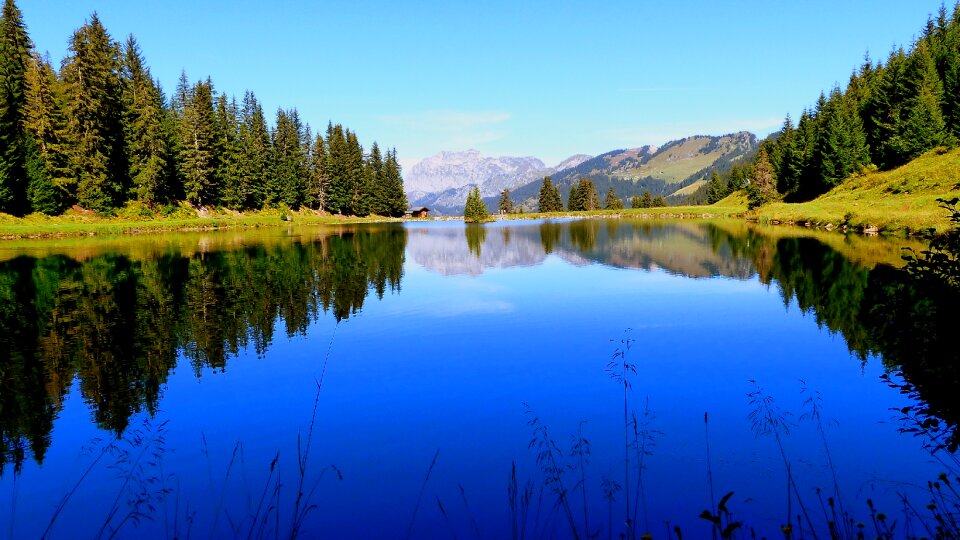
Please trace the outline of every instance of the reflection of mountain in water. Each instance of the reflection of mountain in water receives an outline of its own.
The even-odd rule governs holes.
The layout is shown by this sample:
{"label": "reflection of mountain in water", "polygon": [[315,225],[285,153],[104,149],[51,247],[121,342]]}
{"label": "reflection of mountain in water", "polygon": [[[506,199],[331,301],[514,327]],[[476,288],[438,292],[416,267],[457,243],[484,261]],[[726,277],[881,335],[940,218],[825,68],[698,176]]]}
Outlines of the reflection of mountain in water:
{"label": "reflection of mountain in water", "polygon": [[[571,223],[560,231],[559,240],[554,249],[557,255],[575,265],[590,261],[619,268],[662,269],[672,274],[695,278],[723,276],[744,279],[749,278],[755,271],[747,258],[735,256],[729,249],[716,249],[715,243],[716,229],[711,225],[700,223],[687,223],[659,224],[647,222],[625,222],[590,220],[583,220]],[[545,224],[545,228],[562,226],[559,224]]]}
{"label": "reflection of mountain in water", "polygon": [[567,222],[529,223],[458,227],[426,227],[409,229],[408,249],[412,259],[420,265],[445,275],[479,275],[487,268],[503,268],[541,264],[548,254],[553,254],[574,265],[600,264],[622,268],[661,269],[673,274],[696,278],[722,276],[745,279],[755,273],[749,258],[734,254],[728,246],[718,246],[718,236],[722,236],[713,225],[702,223],[660,223],[586,219]]}
{"label": "reflection of mountain in water", "polygon": [[479,275],[486,269],[536,265],[542,263],[546,256],[539,240],[536,226],[525,225],[517,227],[478,226],[466,227],[430,227],[409,229],[407,247],[409,255],[417,264],[444,275]]}

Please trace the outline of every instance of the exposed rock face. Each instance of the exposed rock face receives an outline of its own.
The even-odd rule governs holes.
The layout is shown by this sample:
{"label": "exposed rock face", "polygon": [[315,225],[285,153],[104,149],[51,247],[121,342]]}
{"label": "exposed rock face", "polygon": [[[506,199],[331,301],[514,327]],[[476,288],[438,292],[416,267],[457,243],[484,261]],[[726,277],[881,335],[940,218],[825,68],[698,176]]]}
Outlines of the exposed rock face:
{"label": "exposed rock face", "polygon": [[459,152],[445,151],[425,159],[414,165],[406,175],[404,181],[410,206],[426,206],[441,213],[454,213],[461,211],[471,187],[477,185],[483,198],[498,195],[505,189],[513,189],[563,169],[577,166],[593,156],[578,154],[564,160],[555,167],[548,167],[537,157],[483,156],[477,149]]}

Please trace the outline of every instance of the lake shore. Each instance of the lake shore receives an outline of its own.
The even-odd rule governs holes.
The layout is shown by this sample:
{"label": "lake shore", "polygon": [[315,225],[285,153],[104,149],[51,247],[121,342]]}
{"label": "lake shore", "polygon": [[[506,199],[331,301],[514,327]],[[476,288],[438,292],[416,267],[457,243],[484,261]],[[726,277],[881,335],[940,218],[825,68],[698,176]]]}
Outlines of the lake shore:
{"label": "lake shore", "polygon": [[[622,219],[741,219],[745,221],[868,234],[878,233],[905,236],[928,236],[948,230],[951,226],[946,212],[939,208],[935,197],[929,196],[901,201],[902,210],[885,205],[879,206],[867,202],[855,213],[849,211],[847,206],[829,201],[792,204],[776,203],[752,211],[747,209],[745,197],[734,195],[717,204],[706,206],[681,206],[632,209],[510,214],[491,216],[496,221],[587,218]],[[414,220],[376,216],[361,217],[324,214],[308,210],[293,211],[265,210],[251,213],[209,213],[203,216],[166,218],[153,216],[143,219],[74,214],[53,217],[33,215],[22,218],[0,215],[0,240],[47,239],[93,236],[137,235],[170,232],[207,231],[227,229],[244,229],[296,225],[340,225],[412,221],[462,221],[462,216],[441,216]]]}

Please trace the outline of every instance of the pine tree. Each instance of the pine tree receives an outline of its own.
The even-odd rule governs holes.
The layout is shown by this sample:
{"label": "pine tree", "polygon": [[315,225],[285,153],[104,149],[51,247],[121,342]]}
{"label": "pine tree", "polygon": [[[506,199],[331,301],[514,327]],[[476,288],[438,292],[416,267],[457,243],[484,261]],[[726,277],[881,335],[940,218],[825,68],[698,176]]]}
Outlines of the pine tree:
{"label": "pine tree", "polygon": [[384,166],[384,175],[387,189],[388,211],[386,215],[394,217],[399,217],[403,216],[408,204],[403,184],[402,171],[397,156],[396,148],[387,154]]}
{"label": "pine tree", "polygon": [[307,159],[303,154],[301,142],[303,135],[303,128],[296,110],[285,111],[280,108],[277,113],[277,120],[273,138],[273,171],[268,181],[267,200],[268,205],[281,203],[291,208],[297,208],[303,203],[307,173]]}
{"label": "pine tree", "polygon": [[595,186],[592,181],[582,176],[579,181],[572,188],[568,200],[568,210],[573,211],[582,211],[595,210],[600,207],[598,195]]}
{"label": "pine tree", "polygon": [[623,200],[617,195],[613,187],[611,186],[608,191],[606,195],[605,201],[604,208],[610,210],[618,210],[624,208]]}
{"label": "pine tree", "polygon": [[32,45],[23,22],[22,15],[13,0],[5,0],[0,17],[0,212],[22,215],[28,211],[27,198],[27,136],[25,130],[25,113],[27,93],[26,80],[27,66]]}
{"label": "pine tree", "polygon": [[204,82],[197,82],[187,97],[179,127],[181,172],[183,176],[184,193],[187,201],[197,206],[204,206],[218,203],[218,185],[216,177],[218,166],[215,113],[213,107],[213,90],[212,83],[209,79]]}
{"label": "pine tree", "polygon": [[820,127],[814,148],[813,161],[817,168],[813,177],[816,181],[813,194],[818,195],[824,193],[864,167],[871,161],[862,124],[856,106],[841,93],[839,89],[834,89],[822,109],[818,111],[818,122]]}
{"label": "pine tree", "polygon": [[222,94],[216,99],[215,120],[215,136],[218,155],[216,178],[219,185],[218,192],[220,196],[218,203],[235,210],[240,210],[244,209],[245,194],[243,181],[244,173],[242,146],[240,136],[240,123],[238,106],[235,100],[227,100],[226,96]]}
{"label": "pine tree", "polygon": [[640,208],[651,208],[653,205],[653,199],[651,194],[649,191],[645,190],[641,197],[640,202]]}
{"label": "pine tree", "polygon": [[639,196],[634,195],[630,198],[631,206],[632,209],[642,208],[642,198]]}
{"label": "pine tree", "polygon": [[498,204],[498,210],[500,214],[509,214],[514,212],[514,206],[510,196],[510,189],[504,189],[501,194]]}
{"label": "pine tree", "polygon": [[353,190],[353,180],[347,163],[349,151],[348,145],[343,126],[328,124],[326,141],[328,146],[326,172],[329,183],[329,187],[326,198],[327,209],[331,214],[351,214],[351,201]]}
{"label": "pine tree", "polygon": [[478,186],[474,185],[469,193],[465,204],[464,213],[464,221],[469,222],[479,223],[488,219],[489,215],[486,206],[481,197]]}
{"label": "pine tree", "polygon": [[554,185],[550,176],[544,178],[539,194],[538,203],[538,212],[555,212],[563,210],[563,205],[558,190]]}
{"label": "pine tree", "polygon": [[388,189],[384,172],[384,162],[378,145],[375,141],[371,148],[370,154],[364,165],[365,177],[366,181],[370,187],[370,213],[377,215],[384,216],[388,215],[389,210],[388,197]]}
{"label": "pine tree", "polygon": [[326,163],[327,155],[326,146],[324,141],[322,135],[318,133],[315,140],[311,154],[310,175],[306,186],[305,199],[305,205],[310,208],[315,209],[323,209],[325,198],[328,182],[326,175]]}
{"label": "pine tree", "polygon": [[25,119],[29,146],[27,169],[28,183],[27,192],[30,211],[54,215],[62,212],[67,195],[65,188],[71,181],[65,145],[66,134],[62,103],[57,89],[58,81],[48,58],[34,54],[29,64],[27,74],[27,93]]}
{"label": "pine tree", "polygon": [[722,182],[719,175],[716,170],[712,171],[710,181],[708,182],[707,193],[707,204],[713,204],[724,198],[726,196],[725,187]]}
{"label": "pine tree", "polygon": [[169,142],[164,131],[164,117],[166,113],[160,88],[152,79],[149,70],[145,67],[139,47],[134,37],[130,35],[126,42],[121,61],[122,72],[123,124],[125,140],[126,160],[129,167],[128,176],[132,184],[133,195],[141,202],[152,203],[160,201],[164,194],[169,192],[170,151]]}
{"label": "pine tree", "polygon": [[124,194],[124,182],[128,173],[124,158],[122,124],[122,101],[120,80],[119,45],[112,40],[94,12],[90,20],[72,35],[69,45],[70,54],[64,61],[61,72],[64,82],[70,166],[76,182],[74,193],[76,201],[84,207],[101,212],[106,212],[117,206]]}
{"label": "pine tree", "polygon": [[943,86],[936,69],[933,57],[925,41],[919,41],[907,61],[904,75],[909,97],[905,100],[904,107],[897,126],[897,134],[889,143],[900,162],[906,162],[939,145],[952,144],[942,110]]}
{"label": "pine tree", "polygon": [[747,187],[748,203],[748,207],[752,209],[777,199],[776,184],[776,179],[765,149],[761,147],[756,157],[754,164],[754,171],[752,181]]}
{"label": "pine tree", "polygon": [[350,184],[348,213],[357,216],[365,216],[369,214],[370,187],[365,180],[363,162],[363,150],[355,133],[347,129],[346,134],[347,149],[345,165]]}
{"label": "pine tree", "polygon": [[266,198],[266,187],[272,166],[272,150],[270,134],[262,107],[252,91],[247,91],[244,96],[241,114],[240,132],[239,136],[242,157],[241,172],[241,177],[238,183],[239,196],[241,208],[248,209],[262,207]]}
{"label": "pine tree", "polygon": [[651,203],[651,207],[664,207],[668,206],[666,199],[662,195],[658,195],[652,199]]}

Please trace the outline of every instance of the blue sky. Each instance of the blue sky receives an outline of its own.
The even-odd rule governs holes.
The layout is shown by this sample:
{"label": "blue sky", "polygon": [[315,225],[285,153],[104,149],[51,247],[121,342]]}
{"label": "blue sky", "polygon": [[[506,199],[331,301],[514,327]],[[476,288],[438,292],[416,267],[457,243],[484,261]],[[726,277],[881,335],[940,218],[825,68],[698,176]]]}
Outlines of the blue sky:
{"label": "blue sky", "polygon": [[253,1],[20,0],[26,23],[36,46],[58,62],[66,53],[68,36],[95,11],[117,41],[132,33],[138,38],[150,68],[169,94],[183,68],[192,80],[211,76],[218,91],[241,96],[246,88],[254,91],[269,111],[293,106],[315,127],[325,127],[329,119],[353,128],[367,147],[373,141],[396,148],[404,166],[443,150],[477,149],[490,155],[535,155],[551,165],[574,153],[598,154],[612,149],[660,143],[683,136],[749,130],[762,135],[775,130],[787,112],[794,116],[837,82],[844,83],[868,50],[874,58],[884,58],[894,45],[909,45],[939,3],[921,0],[766,2],[729,1],[536,2]]}

